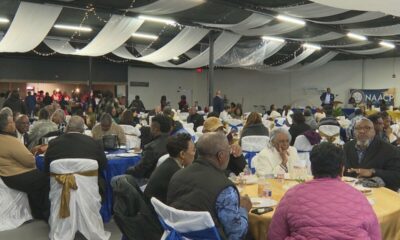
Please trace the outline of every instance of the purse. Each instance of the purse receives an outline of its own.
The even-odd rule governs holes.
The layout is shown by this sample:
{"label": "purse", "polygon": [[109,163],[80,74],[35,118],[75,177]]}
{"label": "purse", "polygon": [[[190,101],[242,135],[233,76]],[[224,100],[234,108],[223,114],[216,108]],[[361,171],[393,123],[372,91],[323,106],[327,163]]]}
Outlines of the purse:
{"label": "purse", "polygon": [[119,144],[118,137],[117,135],[106,135],[102,137],[102,141],[104,150],[114,150],[119,148]]}

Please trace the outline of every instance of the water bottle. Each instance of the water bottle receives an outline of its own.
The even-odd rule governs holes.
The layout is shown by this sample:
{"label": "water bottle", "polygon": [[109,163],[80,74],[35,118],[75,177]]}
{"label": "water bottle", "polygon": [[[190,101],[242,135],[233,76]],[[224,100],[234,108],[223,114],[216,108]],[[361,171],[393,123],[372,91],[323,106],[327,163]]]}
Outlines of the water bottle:
{"label": "water bottle", "polygon": [[252,173],[250,168],[249,167],[247,163],[245,167],[243,170],[244,175],[247,176],[252,174],[250,173]]}
{"label": "water bottle", "polygon": [[281,168],[279,168],[276,173],[276,177],[279,183],[283,183],[285,178],[285,170]]}

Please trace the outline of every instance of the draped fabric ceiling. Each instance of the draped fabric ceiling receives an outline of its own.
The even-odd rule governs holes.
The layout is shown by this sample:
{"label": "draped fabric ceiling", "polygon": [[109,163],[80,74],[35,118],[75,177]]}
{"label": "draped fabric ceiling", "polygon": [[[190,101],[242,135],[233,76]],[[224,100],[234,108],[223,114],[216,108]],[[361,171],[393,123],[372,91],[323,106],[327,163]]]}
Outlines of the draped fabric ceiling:
{"label": "draped fabric ceiling", "polygon": [[[2,17],[9,17],[10,23],[0,23],[1,36],[0,53],[15,53],[48,52],[48,55],[57,54],[98,57],[107,56],[119,60],[129,60],[154,64],[160,67],[179,68],[196,68],[208,66],[210,51],[208,44],[208,37],[211,32],[215,35],[214,59],[217,66],[226,67],[242,67],[269,72],[281,72],[307,70],[321,66],[334,59],[349,59],[363,57],[379,57],[398,56],[398,50],[380,46],[379,41],[384,40],[395,43],[400,42],[400,20],[390,15],[400,16],[400,4],[395,4],[396,0],[379,1],[361,0],[348,1],[338,0],[289,1],[264,1],[250,0],[243,4],[232,1],[195,0],[117,1],[100,1],[99,6],[89,5],[89,1],[82,0],[58,1],[49,1],[44,4],[32,2],[5,0],[0,5],[0,22]],[[54,24],[67,24],[93,27],[92,33],[76,32],[63,32],[54,28]],[[170,25],[148,21],[137,17],[140,14],[177,20],[178,25]],[[279,14],[306,20],[306,26],[280,21],[274,17]],[[150,33],[158,36],[158,40],[142,40],[131,37],[136,33]],[[345,36],[348,31],[369,37],[364,41],[355,41]],[[285,43],[267,39],[262,41],[261,36],[272,36],[286,39]],[[318,44],[323,49],[317,50],[312,48],[302,47],[302,43]],[[179,56],[178,61],[173,59]]]}

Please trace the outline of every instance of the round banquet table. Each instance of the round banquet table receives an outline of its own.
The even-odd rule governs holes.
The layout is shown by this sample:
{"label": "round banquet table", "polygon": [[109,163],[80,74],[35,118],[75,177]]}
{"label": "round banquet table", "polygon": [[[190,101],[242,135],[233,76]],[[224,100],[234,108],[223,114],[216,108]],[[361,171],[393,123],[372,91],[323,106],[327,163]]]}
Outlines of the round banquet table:
{"label": "round banquet table", "polygon": [[[367,198],[375,202],[372,206],[377,216],[381,229],[382,239],[389,240],[400,239],[400,194],[386,188],[372,188],[372,194],[367,196]],[[269,226],[271,222],[274,211],[260,215],[249,213],[249,230],[256,240],[265,240]],[[291,180],[284,180],[268,179],[269,187],[272,191],[272,199],[273,199],[279,202],[287,190],[292,186],[299,184],[295,181]],[[251,185],[245,185],[240,192],[242,195],[247,194],[251,197],[258,197],[258,184],[253,184]]]}
{"label": "round banquet table", "polygon": [[[107,154],[108,163],[107,161],[107,169],[103,171],[103,176],[107,184],[106,189],[106,197],[103,202],[101,208],[100,212],[104,222],[109,222],[111,219],[113,210],[113,194],[112,189],[110,184],[112,177],[124,174],[128,168],[135,165],[139,162],[141,158],[140,154],[138,155],[126,157],[127,156],[121,157],[116,155],[123,153],[127,153],[125,149],[118,149],[120,150],[110,151]],[[39,154],[36,158],[36,165],[39,170],[44,171],[44,156]]]}

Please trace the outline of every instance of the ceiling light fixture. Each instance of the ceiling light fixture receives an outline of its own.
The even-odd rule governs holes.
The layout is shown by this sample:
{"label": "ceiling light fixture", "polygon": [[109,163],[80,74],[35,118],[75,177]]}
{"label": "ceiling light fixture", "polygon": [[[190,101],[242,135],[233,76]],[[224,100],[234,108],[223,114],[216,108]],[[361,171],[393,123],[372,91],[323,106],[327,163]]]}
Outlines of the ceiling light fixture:
{"label": "ceiling light fixture", "polygon": [[11,21],[9,19],[0,17],[0,23],[8,23]]}
{"label": "ceiling light fixture", "polygon": [[158,39],[158,36],[149,34],[139,33],[133,33],[132,36],[137,38],[141,38],[154,40]]}
{"label": "ceiling light fixture", "polygon": [[89,27],[78,26],[70,25],[69,25],[58,24],[54,25],[54,28],[58,29],[67,30],[77,31],[86,32],[90,32],[93,30]]}
{"label": "ceiling light fixture", "polygon": [[285,39],[275,37],[267,36],[262,36],[262,38],[263,40],[272,41],[284,43],[285,41]]}
{"label": "ceiling light fixture", "polygon": [[280,15],[276,16],[277,19],[283,21],[295,24],[304,26],[305,24],[306,26],[306,22],[302,20],[295,18],[283,15]]}
{"label": "ceiling light fixture", "polygon": [[171,59],[176,61],[180,59],[180,58],[176,56],[177,57],[174,57]]}
{"label": "ceiling light fixture", "polygon": [[384,47],[391,48],[395,48],[396,46],[396,45],[390,42],[383,41],[382,40],[379,44]]}
{"label": "ceiling light fixture", "polygon": [[175,25],[177,24],[174,20],[161,18],[157,17],[153,17],[140,15],[138,18],[143,20],[155,22],[162,23],[170,25]]}
{"label": "ceiling light fixture", "polygon": [[347,32],[347,36],[350,38],[363,41],[367,40],[367,37],[366,37],[362,35],[357,34],[349,32],[348,34]]}
{"label": "ceiling light fixture", "polygon": [[321,47],[317,45],[313,44],[305,43],[302,45],[305,49],[306,48],[317,50],[321,50]]}

